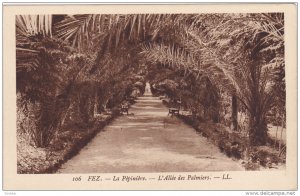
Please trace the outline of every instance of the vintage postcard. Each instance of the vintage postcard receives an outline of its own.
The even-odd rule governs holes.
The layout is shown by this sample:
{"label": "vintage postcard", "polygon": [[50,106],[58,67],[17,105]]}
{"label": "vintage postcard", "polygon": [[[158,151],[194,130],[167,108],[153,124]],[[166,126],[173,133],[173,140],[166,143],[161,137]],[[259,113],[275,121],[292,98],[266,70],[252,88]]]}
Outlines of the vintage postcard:
{"label": "vintage postcard", "polygon": [[112,5],[102,4],[50,4],[3,4],[3,81],[4,85],[3,124],[3,190],[297,190],[297,40],[297,4],[216,4],[116,4]]}

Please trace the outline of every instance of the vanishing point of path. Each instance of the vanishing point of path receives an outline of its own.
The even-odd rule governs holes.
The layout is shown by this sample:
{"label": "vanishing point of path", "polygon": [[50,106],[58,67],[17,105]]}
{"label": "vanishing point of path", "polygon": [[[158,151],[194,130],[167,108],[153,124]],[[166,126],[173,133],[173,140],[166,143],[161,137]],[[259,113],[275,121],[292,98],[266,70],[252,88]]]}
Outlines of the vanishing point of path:
{"label": "vanishing point of path", "polygon": [[219,151],[218,147],[208,142],[207,139],[201,136],[191,127],[185,124],[176,117],[167,116],[168,110],[157,97],[152,97],[151,93],[146,93],[144,96],[137,99],[137,103],[131,106],[129,112],[135,115],[124,115],[114,120],[93,138],[93,140],[88,144],[74,157],[65,163],[58,171],[58,173],[110,173],[161,172],[175,172],[220,171],[225,171],[244,170],[242,166],[237,162],[228,157]]}

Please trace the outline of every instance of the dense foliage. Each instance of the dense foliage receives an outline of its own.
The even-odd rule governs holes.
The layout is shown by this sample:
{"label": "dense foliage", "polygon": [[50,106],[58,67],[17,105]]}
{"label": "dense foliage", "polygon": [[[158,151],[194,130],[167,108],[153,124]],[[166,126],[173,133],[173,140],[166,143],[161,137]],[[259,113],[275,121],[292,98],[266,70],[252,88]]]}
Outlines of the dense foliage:
{"label": "dense foliage", "polygon": [[[187,110],[191,110],[194,118],[224,123],[231,122],[234,130],[238,130],[240,126],[237,114],[244,114],[251,145],[261,145],[267,142],[267,124],[271,122],[277,124],[285,120],[284,25],[283,13],[269,13],[267,14],[144,14],[112,15],[90,14],[82,15],[16,16],[17,46],[17,76],[18,108],[23,108],[22,115],[34,119],[32,128],[23,128],[31,133],[36,146],[44,147],[49,144],[61,125],[72,122],[83,124],[92,124],[95,115],[118,106],[124,100],[142,93],[145,81],[150,81],[153,90],[160,94],[166,95]],[[20,116],[20,129],[25,123]]]}

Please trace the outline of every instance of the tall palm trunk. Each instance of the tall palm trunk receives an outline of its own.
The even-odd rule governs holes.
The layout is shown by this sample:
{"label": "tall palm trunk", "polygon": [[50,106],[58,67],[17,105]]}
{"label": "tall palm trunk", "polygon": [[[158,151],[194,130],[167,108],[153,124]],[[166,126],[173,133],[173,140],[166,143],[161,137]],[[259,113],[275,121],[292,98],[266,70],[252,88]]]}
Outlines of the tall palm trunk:
{"label": "tall palm trunk", "polygon": [[99,103],[98,92],[98,88],[95,88],[94,105],[93,115],[94,117],[100,112],[99,109]]}
{"label": "tall palm trunk", "polygon": [[233,130],[236,131],[237,131],[238,125],[238,108],[237,101],[237,97],[234,93],[232,96],[232,117],[231,115]]}
{"label": "tall palm trunk", "polygon": [[251,146],[260,145],[264,145],[266,144],[267,136],[267,125],[266,121],[264,117],[262,117],[261,113],[257,113],[255,114],[251,114],[249,122],[249,134],[250,144]]}
{"label": "tall palm trunk", "polygon": [[269,105],[270,101],[266,101],[264,98],[266,91],[265,93],[264,87],[265,81],[264,83],[265,78],[263,78],[261,72],[262,74],[261,66],[258,65],[260,64],[255,63],[251,65],[250,66],[250,71],[249,84],[250,88],[249,107],[249,133],[250,145],[253,146],[258,145],[262,145],[266,144],[267,136],[267,126],[266,115],[268,108],[269,110]]}

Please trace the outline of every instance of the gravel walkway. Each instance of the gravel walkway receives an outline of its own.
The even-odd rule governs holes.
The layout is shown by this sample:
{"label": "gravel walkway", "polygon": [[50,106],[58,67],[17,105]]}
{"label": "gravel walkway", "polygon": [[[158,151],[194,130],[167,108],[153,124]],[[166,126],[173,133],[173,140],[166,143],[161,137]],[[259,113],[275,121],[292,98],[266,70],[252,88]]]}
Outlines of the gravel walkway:
{"label": "gravel walkway", "polygon": [[168,110],[157,97],[153,97],[149,94],[138,98],[137,103],[132,106],[129,110],[130,115],[124,115],[115,119],[86,146],[80,152],[80,153],[65,163],[58,171],[58,173],[116,173],[120,172],[124,173],[129,172],[174,172],[207,171],[222,171],[245,170],[238,162],[233,160],[222,153],[219,150],[215,145],[209,143],[207,139],[196,133],[194,129],[175,117],[167,116]]}

